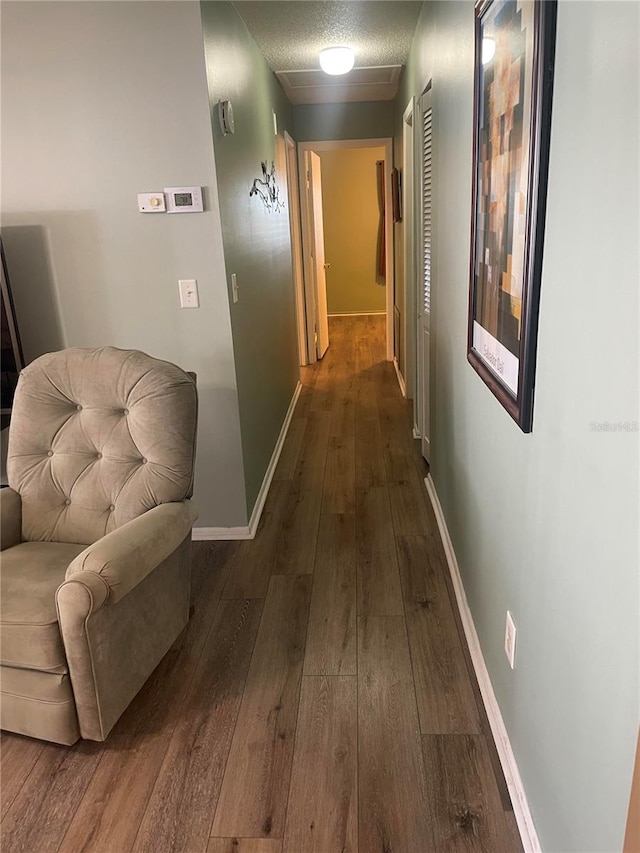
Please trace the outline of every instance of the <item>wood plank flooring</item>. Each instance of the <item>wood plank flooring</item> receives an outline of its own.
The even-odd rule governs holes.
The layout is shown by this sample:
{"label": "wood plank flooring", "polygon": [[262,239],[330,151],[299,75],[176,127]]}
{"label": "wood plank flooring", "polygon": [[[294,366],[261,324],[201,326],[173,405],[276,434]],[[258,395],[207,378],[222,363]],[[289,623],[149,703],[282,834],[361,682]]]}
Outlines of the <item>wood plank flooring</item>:
{"label": "wood plank flooring", "polygon": [[402,399],[392,365],[384,360],[384,317],[330,318],[330,348],[321,363],[302,370],[303,387],[254,541],[193,543],[192,616],[188,626],[103,745],[83,741],[67,749],[2,732],[0,743],[1,846],[3,853],[25,851],[128,853],[421,853],[428,851],[475,851],[514,853],[522,848],[464,640],[439,535],[423,482],[427,469],[411,433],[410,403]]}

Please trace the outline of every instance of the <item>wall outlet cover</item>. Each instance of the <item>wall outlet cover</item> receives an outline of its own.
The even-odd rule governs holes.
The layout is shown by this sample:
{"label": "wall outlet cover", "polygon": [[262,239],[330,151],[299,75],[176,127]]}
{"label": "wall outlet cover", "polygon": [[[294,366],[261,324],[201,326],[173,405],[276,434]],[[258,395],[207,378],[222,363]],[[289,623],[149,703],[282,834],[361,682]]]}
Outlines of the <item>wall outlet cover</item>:
{"label": "wall outlet cover", "polygon": [[515,668],[516,629],[516,626],[510,611],[507,611],[506,617],[505,638],[505,652],[511,668]]}

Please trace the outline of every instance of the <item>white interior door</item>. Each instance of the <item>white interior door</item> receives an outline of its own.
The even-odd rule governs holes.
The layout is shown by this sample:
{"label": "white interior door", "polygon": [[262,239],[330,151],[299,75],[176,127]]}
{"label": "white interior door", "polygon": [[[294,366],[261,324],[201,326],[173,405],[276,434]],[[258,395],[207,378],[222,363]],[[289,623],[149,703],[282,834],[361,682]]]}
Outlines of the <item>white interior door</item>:
{"label": "white interior door", "polygon": [[302,249],[301,224],[297,151],[295,140],[285,131],[284,135],[286,150],[287,189],[289,208],[289,217],[292,252],[298,346],[300,364],[305,366],[308,362],[307,330]]}
{"label": "white interior door", "polygon": [[419,284],[417,320],[417,390],[416,409],[418,430],[421,436],[421,451],[425,459],[430,460],[431,413],[430,408],[431,303],[432,255],[433,162],[432,153],[432,98],[430,89],[420,98],[420,134],[421,142],[420,195],[421,199],[420,210],[421,236],[420,243]]}
{"label": "white interior door", "polygon": [[328,315],[325,264],[323,215],[322,206],[321,164],[319,156],[314,151],[305,151],[306,182],[308,197],[308,207],[310,223],[310,243],[311,253],[310,264],[313,281],[315,300],[315,330],[316,354],[318,359],[322,358],[329,346]]}

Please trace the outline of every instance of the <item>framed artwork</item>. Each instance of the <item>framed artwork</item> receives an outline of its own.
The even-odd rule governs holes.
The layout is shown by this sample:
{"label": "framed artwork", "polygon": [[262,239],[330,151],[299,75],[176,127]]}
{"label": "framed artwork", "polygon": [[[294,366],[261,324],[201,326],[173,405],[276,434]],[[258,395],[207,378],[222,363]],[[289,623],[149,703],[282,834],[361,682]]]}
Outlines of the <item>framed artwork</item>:
{"label": "framed artwork", "polygon": [[532,431],[537,334],[545,218],[557,4],[555,0],[479,0],[475,9],[474,137],[468,353],[469,362],[524,432]]}

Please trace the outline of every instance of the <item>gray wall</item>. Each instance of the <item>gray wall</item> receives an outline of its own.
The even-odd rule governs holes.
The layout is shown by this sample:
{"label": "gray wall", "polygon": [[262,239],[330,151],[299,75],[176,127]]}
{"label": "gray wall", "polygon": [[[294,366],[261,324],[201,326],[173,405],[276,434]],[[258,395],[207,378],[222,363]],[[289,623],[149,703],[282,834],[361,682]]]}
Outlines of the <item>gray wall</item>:
{"label": "gray wall", "polygon": [[[246,524],[246,507],[236,385],[208,102],[199,4],[189,2],[2,3],[2,225],[11,279],[29,358],[61,346],[113,345],[140,349],[198,372],[200,415],[195,495],[202,526],[230,526]],[[208,211],[198,215],[144,215],[137,212],[137,193],[175,185],[204,185]],[[177,279],[195,277],[200,285],[200,310],[180,310]]]}
{"label": "gray wall", "polygon": [[[236,272],[239,289],[239,302],[231,305],[231,314],[245,467],[247,512],[251,513],[299,377],[292,262],[288,213],[283,131],[292,129],[291,108],[279,84],[231,3],[204,1],[202,7],[209,92],[223,230],[224,253],[228,276]],[[275,162],[280,194],[286,208],[278,212],[268,212],[257,196],[250,198],[249,192],[256,177],[261,177],[261,161]],[[217,101],[232,100],[235,117],[235,134],[223,137],[217,115]],[[279,136],[274,136],[272,110],[277,112]]]}
{"label": "gray wall", "polygon": [[366,102],[299,105],[293,107],[294,125],[294,137],[297,142],[310,141],[325,141],[345,139],[362,139],[390,137],[393,135],[394,101]]}
{"label": "gray wall", "polygon": [[[555,90],[533,434],[525,435],[518,429],[466,361],[472,127],[473,3],[428,2],[419,25],[408,72],[408,87],[396,104],[401,116],[410,90],[416,95],[433,75],[436,179],[433,314],[435,340],[433,454],[432,472],[452,537],[485,658],[518,763],[543,849],[550,851],[620,851],[628,803],[638,721],[638,463],[638,432],[592,432],[591,422],[638,422],[638,184],[638,53],[640,5],[634,3],[562,1],[559,5]],[[517,666],[511,672],[502,649],[506,608],[513,612],[518,630]]]}

